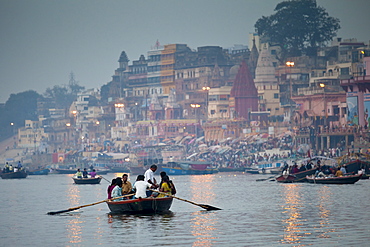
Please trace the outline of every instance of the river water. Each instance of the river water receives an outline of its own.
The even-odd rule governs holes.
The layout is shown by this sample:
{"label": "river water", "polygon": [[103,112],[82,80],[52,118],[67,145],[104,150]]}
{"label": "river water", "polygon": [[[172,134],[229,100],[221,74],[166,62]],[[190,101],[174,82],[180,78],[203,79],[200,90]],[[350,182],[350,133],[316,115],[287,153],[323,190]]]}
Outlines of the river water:
{"label": "river water", "polygon": [[[110,215],[108,206],[104,203],[57,215],[46,215],[50,211],[57,211],[105,200],[108,182],[103,179],[99,185],[75,185],[70,175],[29,176],[25,179],[15,180],[0,180],[0,195],[2,199],[0,205],[0,246],[208,246],[370,246],[370,180],[361,180],[353,185],[283,184],[271,181],[255,181],[261,178],[269,178],[265,175],[253,175],[241,173],[220,173],[211,175],[175,176],[171,177],[177,187],[178,197],[199,203],[215,206],[224,209],[219,211],[206,211],[195,205],[174,199],[170,213],[163,215]],[[109,180],[123,174],[109,173],[103,177]],[[135,177],[129,177],[130,181],[134,181]]]}

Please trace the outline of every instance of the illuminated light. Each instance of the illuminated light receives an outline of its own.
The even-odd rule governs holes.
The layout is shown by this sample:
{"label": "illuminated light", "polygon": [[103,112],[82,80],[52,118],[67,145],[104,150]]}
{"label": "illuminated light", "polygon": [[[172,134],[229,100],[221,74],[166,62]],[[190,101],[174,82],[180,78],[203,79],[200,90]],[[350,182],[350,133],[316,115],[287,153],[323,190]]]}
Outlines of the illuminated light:
{"label": "illuminated light", "polygon": [[96,124],[99,125],[101,123],[98,121],[96,121]]}
{"label": "illuminated light", "polygon": [[66,126],[69,127],[72,125],[70,123],[66,123]]}
{"label": "illuminated light", "polygon": [[77,113],[77,110],[73,110],[72,113],[74,115],[78,114]]}
{"label": "illuminated light", "polygon": [[211,89],[209,86],[205,86],[201,88],[203,89],[201,90],[208,91]]}
{"label": "illuminated light", "polygon": [[322,88],[324,88],[326,85],[323,83],[321,83],[318,85]]}
{"label": "illuminated light", "polygon": [[294,62],[290,61],[287,61],[286,64],[288,67],[294,67]]}
{"label": "illuminated light", "polygon": [[12,126],[15,124],[12,122],[9,124]]}
{"label": "illuminated light", "polygon": [[122,103],[116,103],[113,105],[117,108],[123,108],[124,106],[124,104]]}
{"label": "illuminated light", "polygon": [[200,104],[191,104],[189,105],[193,108],[199,108],[200,106]]}

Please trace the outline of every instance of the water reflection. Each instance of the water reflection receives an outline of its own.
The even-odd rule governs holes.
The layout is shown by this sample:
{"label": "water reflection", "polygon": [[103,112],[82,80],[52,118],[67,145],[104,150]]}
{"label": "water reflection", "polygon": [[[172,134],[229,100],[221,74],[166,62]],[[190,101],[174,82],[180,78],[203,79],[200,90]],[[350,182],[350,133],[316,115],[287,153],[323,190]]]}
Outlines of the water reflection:
{"label": "water reflection", "polygon": [[[214,212],[202,211],[199,211],[192,213],[191,225],[192,229],[191,231],[193,236],[196,237],[196,241],[194,241],[192,246],[212,246],[212,241],[218,238],[214,237],[214,233],[217,229],[215,227],[218,223]],[[192,194],[192,200],[196,202],[205,202],[210,203],[214,200],[215,196],[214,189],[214,185],[215,175],[205,175],[203,176],[192,176],[190,179],[190,187]]]}
{"label": "water reflection", "polygon": [[329,238],[331,237],[327,234],[334,231],[329,228],[330,225],[329,218],[331,214],[330,207],[331,202],[332,204],[332,193],[329,187],[327,186],[322,186],[318,192],[318,197],[319,203],[317,207],[318,207],[319,211],[319,225],[322,230],[322,231],[319,235],[320,238]]}
{"label": "water reflection", "polygon": [[301,190],[301,185],[297,184],[286,184],[282,186],[284,186],[283,193],[285,204],[283,204],[283,212],[282,212],[285,217],[286,218],[282,220],[285,228],[284,231],[285,233],[281,242],[285,244],[298,244],[301,242],[302,234],[301,225],[302,227],[301,211],[303,204],[301,200],[300,194]]}
{"label": "water reflection", "polygon": [[[81,225],[85,222],[80,220],[80,215],[76,214],[75,218],[69,220],[67,225],[67,229],[68,233],[67,238],[68,238],[70,243],[78,243],[82,242],[82,229]],[[81,199],[79,187],[72,183],[71,183],[65,188],[67,188],[66,195],[67,195],[67,199],[70,203],[70,207],[75,207],[76,205],[80,205],[80,199]],[[70,178],[74,175],[69,175]]]}

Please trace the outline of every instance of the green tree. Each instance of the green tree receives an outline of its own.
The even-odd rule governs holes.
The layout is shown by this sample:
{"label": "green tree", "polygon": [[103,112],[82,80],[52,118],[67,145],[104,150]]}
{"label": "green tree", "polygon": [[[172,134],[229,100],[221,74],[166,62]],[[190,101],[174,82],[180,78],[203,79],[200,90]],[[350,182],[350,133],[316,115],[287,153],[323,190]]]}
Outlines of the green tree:
{"label": "green tree", "polygon": [[285,58],[289,56],[311,55],[315,55],[318,47],[324,46],[327,42],[332,40],[340,28],[339,19],[330,17],[324,8],[317,5],[316,0],[292,0],[290,1],[284,1],[278,4],[275,8],[276,13],[270,16],[259,18],[255,24],[256,32],[264,39],[274,45],[278,45],[281,49],[281,52],[278,58],[281,62],[284,62]]}
{"label": "green tree", "polygon": [[[2,127],[0,130],[0,139],[2,140],[6,138],[11,136],[15,130],[14,128],[19,128],[24,126],[25,120],[38,120],[37,111],[37,100],[43,96],[34,91],[30,90],[16,94],[11,94],[9,98],[6,102],[4,107],[2,111],[0,111],[0,124]],[[9,125],[14,122],[13,126]]]}

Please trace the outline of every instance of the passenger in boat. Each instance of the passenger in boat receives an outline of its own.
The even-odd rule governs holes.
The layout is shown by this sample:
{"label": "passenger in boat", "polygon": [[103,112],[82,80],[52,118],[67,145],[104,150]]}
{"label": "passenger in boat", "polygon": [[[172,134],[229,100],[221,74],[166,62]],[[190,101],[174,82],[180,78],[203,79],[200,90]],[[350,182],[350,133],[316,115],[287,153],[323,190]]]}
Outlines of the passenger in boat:
{"label": "passenger in boat", "polygon": [[[175,185],[174,185],[172,180],[169,180],[169,185],[171,189],[171,194],[174,195],[176,194],[176,190]],[[166,175],[168,178],[168,174],[167,176],[166,172],[162,171],[160,174],[161,178],[161,181],[159,187],[160,189],[163,182],[163,179]]]}
{"label": "passenger in boat", "polygon": [[21,161],[18,161],[17,167],[19,171],[20,169],[21,171],[22,166]]}
{"label": "passenger in boat", "polygon": [[115,178],[113,179],[112,179],[111,183],[108,187],[107,189],[108,199],[111,199],[112,198],[111,193],[116,184],[116,178]]}
{"label": "passenger in boat", "polygon": [[95,177],[97,174],[95,169],[92,169],[91,173],[90,171],[89,174],[91,177],[91,178],[95,178]]}
{"label": "passenger in boat", "polygon": [[78,169],[75,175],[77,178],[82,178],[82,171],[81,173],[80,169]]}
{"label": "passenger in boat", "polygon": [[[161,182],[159,191],[162,192],[172,195],[172,191],[171,189],[169,177],[166,175],[162,177],[162,181]],[[159,193],[158,198],[164,197],[167,195],[161,194],[160,195]]]}
{"label": "passenger in boat", "polygon": [[83,177],[84,178],[88,178],[88,173],[86,168],[85,167],[82,173]]}
{"label": "passenger in boat", "polygon": [[157,165],[151,165],[151,167],[145,172],[144,177],[144,181],[149,182],[147,183],[151,184],[151,188],[157,188],[159,187],[156,180],[154,176],[154,173],[157,169]]}
{"label": "passenger in boat", "polygon": [[130,181],[128,181],[128,176],[127,174],[123,174],[122,177],[122,193],[123,195],[130,194],[132,190],[132,185]]}
{"label": "passenger in boat", "polygon": [[347,172],[345,167],[343,166],[339,169],[342,171],[342,172],[344,176]]}
{"label": "passenger in boat", "polygon": [[10,163],[9,168],[9,172],[13,172],[13,167]]}
{"label": "passenger in boat", "polygon": [[147,196],[146,190],[151,187],[151,184],[145,181],[144,182],[145,176],[143,175],[138,175],[137,178],[136,182],[134,183],[133,188],[136,192],[135,194],[135,198],[146,198]]}
{"label": "passenger in boat", "polygon": [[9,171],[9,165],[7,161],[6,164],[3,170],[4,173],[8,173]]}
{"label": "passenger in boat", "polygon": [[[112,198],[121,197],[122,195],[122,182],[121,178],[117,177],[119,178],[116,178],[116,184],[111,193]],[[122,198],[118,198],[118,199],[113,200],[115,201],[120,201],[124,199]]]}
{"label": "passenger in boat", "polygon": [[338,169],[335,174],[336,177],[340,177],[344,175],[343,174],[342,169]]}
{"label": "passenger in boat", "polygon": [[292,168],[291,173],[294,174],[299,172],[299,169],[297,164],[294,164]]}

